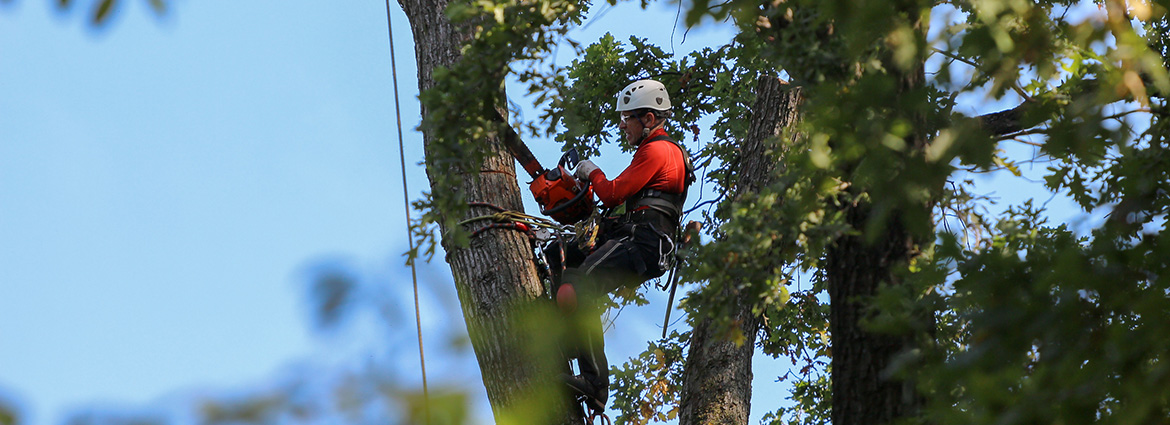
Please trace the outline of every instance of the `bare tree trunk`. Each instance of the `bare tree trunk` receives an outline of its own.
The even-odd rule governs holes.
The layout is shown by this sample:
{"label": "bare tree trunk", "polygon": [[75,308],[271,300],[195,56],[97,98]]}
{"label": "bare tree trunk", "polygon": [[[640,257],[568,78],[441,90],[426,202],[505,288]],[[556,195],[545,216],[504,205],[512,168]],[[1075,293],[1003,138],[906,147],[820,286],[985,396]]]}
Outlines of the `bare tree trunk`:
{"label": "bare tree trunk", "polygon": [[[751,312],[752,299],[738,303],[731,319],[746,338],[741,345],[714,333],[714,325],[711,319],[704,319],[698,322],[693,329],[685,367],[684,380],[681,397],[680,425],[737,424],[748,424],[750,410],[752,373],[751,364],[760,323],[759,318]],[[740,167],[735,196],[755,192],[770,182],[778,162],[768,153],[780,143],[778,136],[797,121],[797,107],[800,101],[800,90],[772,77],[761,77],[757,87],[757,99],[754,106],[748,135],[741,148]]]}
{"label": "bare tree trunk", "polygon": [[[552,379],[558,358],[533,349],[540,341],[530,331],[532,327],[530,312],[544,294],[544,289],[534,264],[533,251],[527,238],[519,232],[504,229],[483,232],[474,237],[468,247],[456,247],[444,242],[464,316],[490,402],[496,417],[527,418],[527,423],[571,423],[565,406],[558,406],[560,386]],[[431,74],[436,67],[453,65],[461,59],[460,46],[471,37],[469,30],[452,24],[444,13],[448,0],[399,0],[411,24],[415,41],[420,93],[435,85]],[[524,211],[517,182],[514,161],[496,138],[482,140],[482,148],[488,154],[480,170],[426,168],[433,192],[449,191],[454,188],[434,186],[437,173],[457,173],[463,176],[462,188],[469,202],[484,202],[515,211]],[[491,209],[473,207],[463,219],[495,213]],[[424,130],[424,144],[429,155],[433,136]],[[552,419],[542,418],[536,415],[552,415]],[[429,113],[424,104],[422,115]],[[549,411],[550,406],[561,408]]]}

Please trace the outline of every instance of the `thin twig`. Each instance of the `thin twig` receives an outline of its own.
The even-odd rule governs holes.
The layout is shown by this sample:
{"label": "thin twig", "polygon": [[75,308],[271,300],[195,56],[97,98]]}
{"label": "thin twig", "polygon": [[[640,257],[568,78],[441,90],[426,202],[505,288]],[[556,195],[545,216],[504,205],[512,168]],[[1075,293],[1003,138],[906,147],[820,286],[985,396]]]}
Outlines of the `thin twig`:
{"label": "thin twig", "polygon": [[688,215],[692,212],[700,208],[705,205],[712,204],[718,202],[724,198],[726,194],[722,194],[718,197],[707,201],[701,202],[685,212],[684,212],[683,216]]}
{"label": "thin twig", "polygon": [[[964,63],[977,69],[980,67],[978,63],[942,50],[936,47],[932,47],[932,50],[947,57]],[[1016,81],[1013,81],[1010,87],[1021,97],[1028,101],[1034,101],[1034,98],[1023,90]],[[974,77],[971,81],[975,81]]]}
{"label": "thin twig", "polygon": [[958,56],[946,51],[940,49],[936,47],[930,48],[935,52],[943,55],[947,57],[964,63],[973,67],[978,68],[979,66],[978,64],[968,59]]}
{"label": "thin twig", "polygon": [[1040,134],[1048,134],[1048,129],[1032,128],[1030,129],[1022,130],[1018,132],[1010,133],[998,136],[997,141],[1002,141],[1016,138],[1016,137],[1029,135]]}
{"label": "thin twig", "polygon": [[1148,108],[1138,108],[1131,110],[1122,112],[1112,115],[1103,117],[1104,120],[1111,119],[1118,119],[1127,115],[1140,112],[1151,113],[1155,112]]}
{"label": "thin twig", "polygon": [[[1011,140],[1024,144],[1038,147],[1042,147],[1045,145],[1042,143],[1029,141],[1014,137]],[[1033,161],[1035,158],[1034,156]]]}

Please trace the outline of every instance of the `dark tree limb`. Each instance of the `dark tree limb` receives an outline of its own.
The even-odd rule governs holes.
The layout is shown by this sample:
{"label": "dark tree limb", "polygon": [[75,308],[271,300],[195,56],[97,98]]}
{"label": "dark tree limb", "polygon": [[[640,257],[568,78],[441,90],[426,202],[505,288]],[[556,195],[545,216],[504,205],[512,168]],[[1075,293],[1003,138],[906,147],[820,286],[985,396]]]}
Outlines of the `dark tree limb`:
{"label": "dark tree limb", "polygon": [[[1028,120],[1027,115],[1044,105],[1041,100],[1026,100],[1015,107],[1005,110],[986,114],[974,117],[979,123],[981,128],[993,136],[1004,136],[1030,129],[1044,122],[1043,120]],[[1085,79],[1072,82],[1066,86],[1057,89],[1058,96],[1066,96],[1071,99],[1076,99],[1097,94],[1101,83],[1095,79]],[[1159,90],[1146,75],[1142,79],[1145,84],[1148,95],[1153,98],[1165,99],[1166,95]],[[1135,100],[1130,96],[1118,95],[1110,98],[1096,100],[1102,104]]]}
{"label": "dark tree limb", "polygon": [[1025,125],[1023,119],[1026,111],[1035,105],[1035,102],[1026,101],[1013,108],[997,112],[981,115],[975,118],[983,129],[993,136],[1001,136],[1019,132],[1036,125]]}

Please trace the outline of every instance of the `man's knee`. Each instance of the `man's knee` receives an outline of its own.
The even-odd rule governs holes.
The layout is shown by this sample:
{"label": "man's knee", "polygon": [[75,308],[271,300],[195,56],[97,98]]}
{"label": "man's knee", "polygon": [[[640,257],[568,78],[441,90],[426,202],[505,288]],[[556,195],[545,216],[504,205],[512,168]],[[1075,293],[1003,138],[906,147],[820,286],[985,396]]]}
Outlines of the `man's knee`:
{"label": "man's knee", "polygon": [[566,282],[559,286],[556,293],[556,301],[558,306],[564,313],[569,314],[573,313],[577,310],[578,300],[577,293],[572,283],[568,283]]}

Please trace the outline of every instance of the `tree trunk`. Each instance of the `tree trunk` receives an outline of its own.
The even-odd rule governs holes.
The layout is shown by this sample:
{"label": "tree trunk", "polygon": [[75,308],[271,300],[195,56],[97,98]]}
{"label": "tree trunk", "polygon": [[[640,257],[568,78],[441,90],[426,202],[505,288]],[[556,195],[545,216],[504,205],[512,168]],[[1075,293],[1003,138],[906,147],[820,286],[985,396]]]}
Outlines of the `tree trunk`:
{"label": "tree trunk", "polygon": [[[748,424],[750,410],[752,373],[751,364],[760,323],[759,318],[750,311],[754,300],[745,299],[738,303],[732,319],[746,339],[739,345],[714,332],[714,325],[711,319],[704,318],[697,323],[693,329],[685,367],[681,401],[680,425],[737,424]],[[761,77],[757,87],[757,97],[749,127],[749,134],[742,145],[738,183],[735,195],[754,192],[769,184],[778,163],[770,153],[779,143],[777,136],[796,122],[801,91],[773,77]]]}
{"label": "tree trunk", "polygon": [[[914,335],[908,332],[900,335],[882,335],[869,332],[860,326],[868,310],[867,298],[875,295],[880,284],[897,285],[902,283],[893,273],[893,269],[908,262],[914,250],[915,242],[899,220],[893,219],[888,222],[883,236],[876,243],[866,243],[863,236],[849,236],[839,239],[827,255],[825,268],[830,290],[830,327],[832,342],[832,416],[834,424],[884,424],[915,414],[921,402],[910,382],[891,378],[887,373],[896,356],[913,347]],[[848,222],[857,229],[864,229],[869,215],[867,205],[853,205],[847,208]]]}
{"label": "tree trunk", "polygon": [[[557,406],[559,391],[546,391],[554,384],[552,368],[560,362],[532,350],[537,339],[528,331],[532,326],[530,312],[537,299],[546,295],[534,264],[533,251],[525,234],[507,229],[494,229],[475,235],[468,247],[456,247],[443,240],[467,327],[494,414],[498,420],[504,417],[525,418],[527,423],[572,423],[565,408],[548,410],[549,406]],[[399,0],[411,24],[415,41],[420,93],[434,86],[432,74],[435,67],[452,65],[461,59],[460,46],[471,37],[469,30],[452,24],[444,13],[448,0]],[[434,176],[440,173],[457,173],[464,176],[462,187],[469,202],[484,202],[515,211],[524,211],[517,182],[514,161],[496,138],[482,140],[482,148],[488,153],[480,170],[426,168],[433,192],[450,191],[450,187],[436,187]],[[497,212],[486,208],[472,207],[465,219]],[[432,136],[424,130],[424,145],[429,155]],[[534,417],[551,413],[553,420]],[[424,104],[422,111],[424,117],[428,112]]]}
{"label": "tree trunk", "polygon": [[[931,224],[907,223],[903,217],[929,217],[929,201],[919,205],[905,205],[889,214],[880,227],[880,235],[868,242],[864,234],[872,217],[871,203],[863,199],[844,206],[846,222],[860,234],[840,237],[826,253],[825,269],[830,295],[832,421],[836,425],[857,424],[886,424],[917,415],[925,402],[910,380],[893,376],[893,367],[900,355],[909,355],[916,346],[918,338],[913,327],[894,334],[880,334],[869,331],[862,326],[863,322],[877,313],[870,303],[883,284],[893,287],[905,284],[897,270],[903,270],[919,252],[920,241],[911,229],[932,228]],[[914,69],[899,71],[891,59],[885,62],[898,82],[898,95],[907,95],[925,83],[924,66],[920,61]],[[919,113],[911,117],[915,129],[905,137],[908,155],[918,154],[926,147],[927,131],[924,114]],[[919,17],[910,25],[924,36],[926,23]],[[921,214],[900,214],[909,209],[920,209]],[[900,183],[892,179],[877,184],[895,185]],[[918,324],[921,329],[930,329],[932,324]],[[850,187],[850,191],[862,191],[866,188]],[[907,16],[922,16],[914,11]]]}

